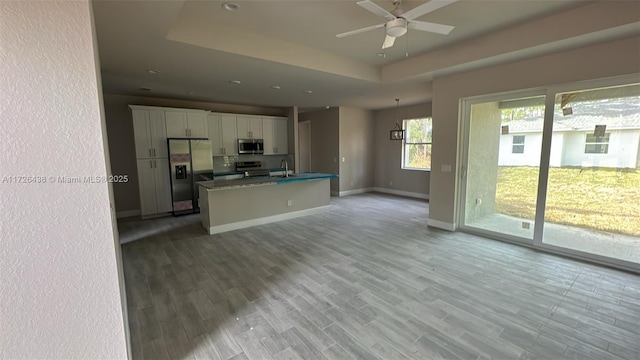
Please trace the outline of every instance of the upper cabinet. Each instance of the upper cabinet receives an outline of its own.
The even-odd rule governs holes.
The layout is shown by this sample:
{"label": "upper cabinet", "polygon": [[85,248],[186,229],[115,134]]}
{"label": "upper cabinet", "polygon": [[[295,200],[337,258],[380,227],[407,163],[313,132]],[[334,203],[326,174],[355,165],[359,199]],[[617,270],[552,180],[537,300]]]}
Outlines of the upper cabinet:
{"label": "upper cabinet", "polygon": [[259,139],[263,138],[263,127],[262,120],[260,117],[236,116],[237,124],[237,137],[241,139],[246,138],[254,138]]}
{"label": "upper cabinet", "polygon": [[206,111],[195,111],[165,110],[166,124],[166,133],[168,138],[208,138]]}
{"label": "upper cabinet", "polygon": [[283,155],[288,154],[288,118],[262,118],[262,124],[264,144],[264,155]]}
{"label": "upper cabinet", "polygon": [[138,159],[167,158],[167,149],[164,111],[160,110],[154,110],[138,109],[132,108],[136,157]]}
{"label": "upper cabinet", "polygon": [[212,145],[212,155],[214,156],[237,155],[237,133],[236,116],[227,114],[220,114],[212,113],[207,116],[208,137],[211,141]]}

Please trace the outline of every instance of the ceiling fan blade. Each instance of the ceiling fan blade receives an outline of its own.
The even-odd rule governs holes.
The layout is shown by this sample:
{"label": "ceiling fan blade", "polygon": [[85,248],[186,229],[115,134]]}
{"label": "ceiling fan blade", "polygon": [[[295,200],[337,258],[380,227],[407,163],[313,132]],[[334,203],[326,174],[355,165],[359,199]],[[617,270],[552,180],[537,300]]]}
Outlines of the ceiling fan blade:
{"label": "ceiling fan blade", "polygon": [[357,6],[358,5],[379,16],[386,18],[388,20],[392,20],[396,18],[395,16],[388,11],[374,3],[369,0],[365,0],[357,2]]}
{"label": "ceiling fan blade", "polygon": [[336,37],[341,38],[348,36],[357,34],[383,27],[385,26],[385,23],[381,24],[355,30],[339,34],[336,35]]}
{"label": "ceiling fan blade", "polygon": [[382,49],[386,49],[392,47],[394,44],[396,38],[391,36],[387,35],[383,43],[382,48]]}
{"label": "ceiling fan blade", "polygon": [[446,35],[450,33],[454,28],[454,26],[440,24],[428,22],[420,21],[411,21],[408,25],[409,28],[417,30],[431,32]]}
{"label": "ceiling fan blade", "polygon": [[410,10],[402,14],[402,17],[408,20],[412,20],[426,14],[434,11],[440,8],[448,5],[459,0],[433,0]]}

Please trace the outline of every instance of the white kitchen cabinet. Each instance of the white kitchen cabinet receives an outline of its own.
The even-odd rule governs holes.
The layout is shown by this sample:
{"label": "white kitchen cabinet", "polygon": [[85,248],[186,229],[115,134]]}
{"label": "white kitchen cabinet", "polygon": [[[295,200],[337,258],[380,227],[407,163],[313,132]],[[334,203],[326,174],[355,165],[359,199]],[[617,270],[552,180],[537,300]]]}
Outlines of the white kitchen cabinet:
{"label": "white kitchen cabinet", "polygon": [[264,155],[277,155],[288,154],[288,119],[284,118],[262,118],[264,146]]}
{"label": "white kitchen cabinet", "polygon": [[220,156],[237,155],[237,131],[236,116],[225,114],[219,114],[211,113],[207,117],[208,138],[211,140],[213,156]]}
{"label": "white kitchen cabinet", "polygon": [[167,158],[167,149],[164,111],[160,110],[132,109],[136,158],[138,159],[159,158]]}
{"label": "white kitchen cabinet", "polygon": [[140,195],[141,216],[171,212],[172,210],[169,166],[167,158],[160,158],[156,159],[137,159],[138,180]]}
{"label": "white kitchen cabinet", "polygon": [[170,138],[207,138],[207,129],[206,112],[202,111],[195,112],[189,111],[169,110],[165,111],[166,123],[166,135]]}
{"label": "white kitchen cabinet", "polygon": [[241,139],[246,138],[252,138],[259,139],[263,138],[262,119],[259,117],[241,116],[237,116],[236,120],[237,122],[237,137]]}

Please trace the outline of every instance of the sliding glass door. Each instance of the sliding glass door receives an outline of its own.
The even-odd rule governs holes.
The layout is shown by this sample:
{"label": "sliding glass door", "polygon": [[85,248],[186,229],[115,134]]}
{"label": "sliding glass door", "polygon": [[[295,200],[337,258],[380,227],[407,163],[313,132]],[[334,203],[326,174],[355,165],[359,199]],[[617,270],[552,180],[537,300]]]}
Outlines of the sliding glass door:
{"label": "sliding glass door", "polygon": [[509,238],[532,243],[534,230],[544,114],[545,95],[516,96],[498,96],[498,97],[467,103],[468,125],[465,133],[467,146],[464,152],[466,156],[464,198],[464,218],[463,225],[499,237],[505,235]]}
{"label": "sliding glass door", "polygon": [[636,263],[640,262],[640,85],[632,85],[564,91],[556,94],[553,117],[553,130],[544,216],[543,244]]}
{"label": "sliding glass door", "polygon": [[640,154],[640,85],[626,77],[553,87],[530,92],[521,92],[463,99],[463,129],[461,136],[462,165],[460,170],[459,205],[459,223],[462,230],[503,240],[525,243],[532,246],[628,268],[640,270]]}

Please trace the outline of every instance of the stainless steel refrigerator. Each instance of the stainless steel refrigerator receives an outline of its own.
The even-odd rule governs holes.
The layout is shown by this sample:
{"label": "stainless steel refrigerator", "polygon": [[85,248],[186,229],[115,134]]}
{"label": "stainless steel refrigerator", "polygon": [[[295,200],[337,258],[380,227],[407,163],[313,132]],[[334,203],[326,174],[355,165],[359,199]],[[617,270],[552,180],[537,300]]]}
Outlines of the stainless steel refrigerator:
{"label": "stainless steel refrigerator", "polygon": [[180,215],[199,212],[198,200],[199,196],[197,182],[211,180],[213,179],[213,168],[211,142],[207,139],[184,139],[168,138],[169,159],[171,176],[172,197],[173,215]]}

